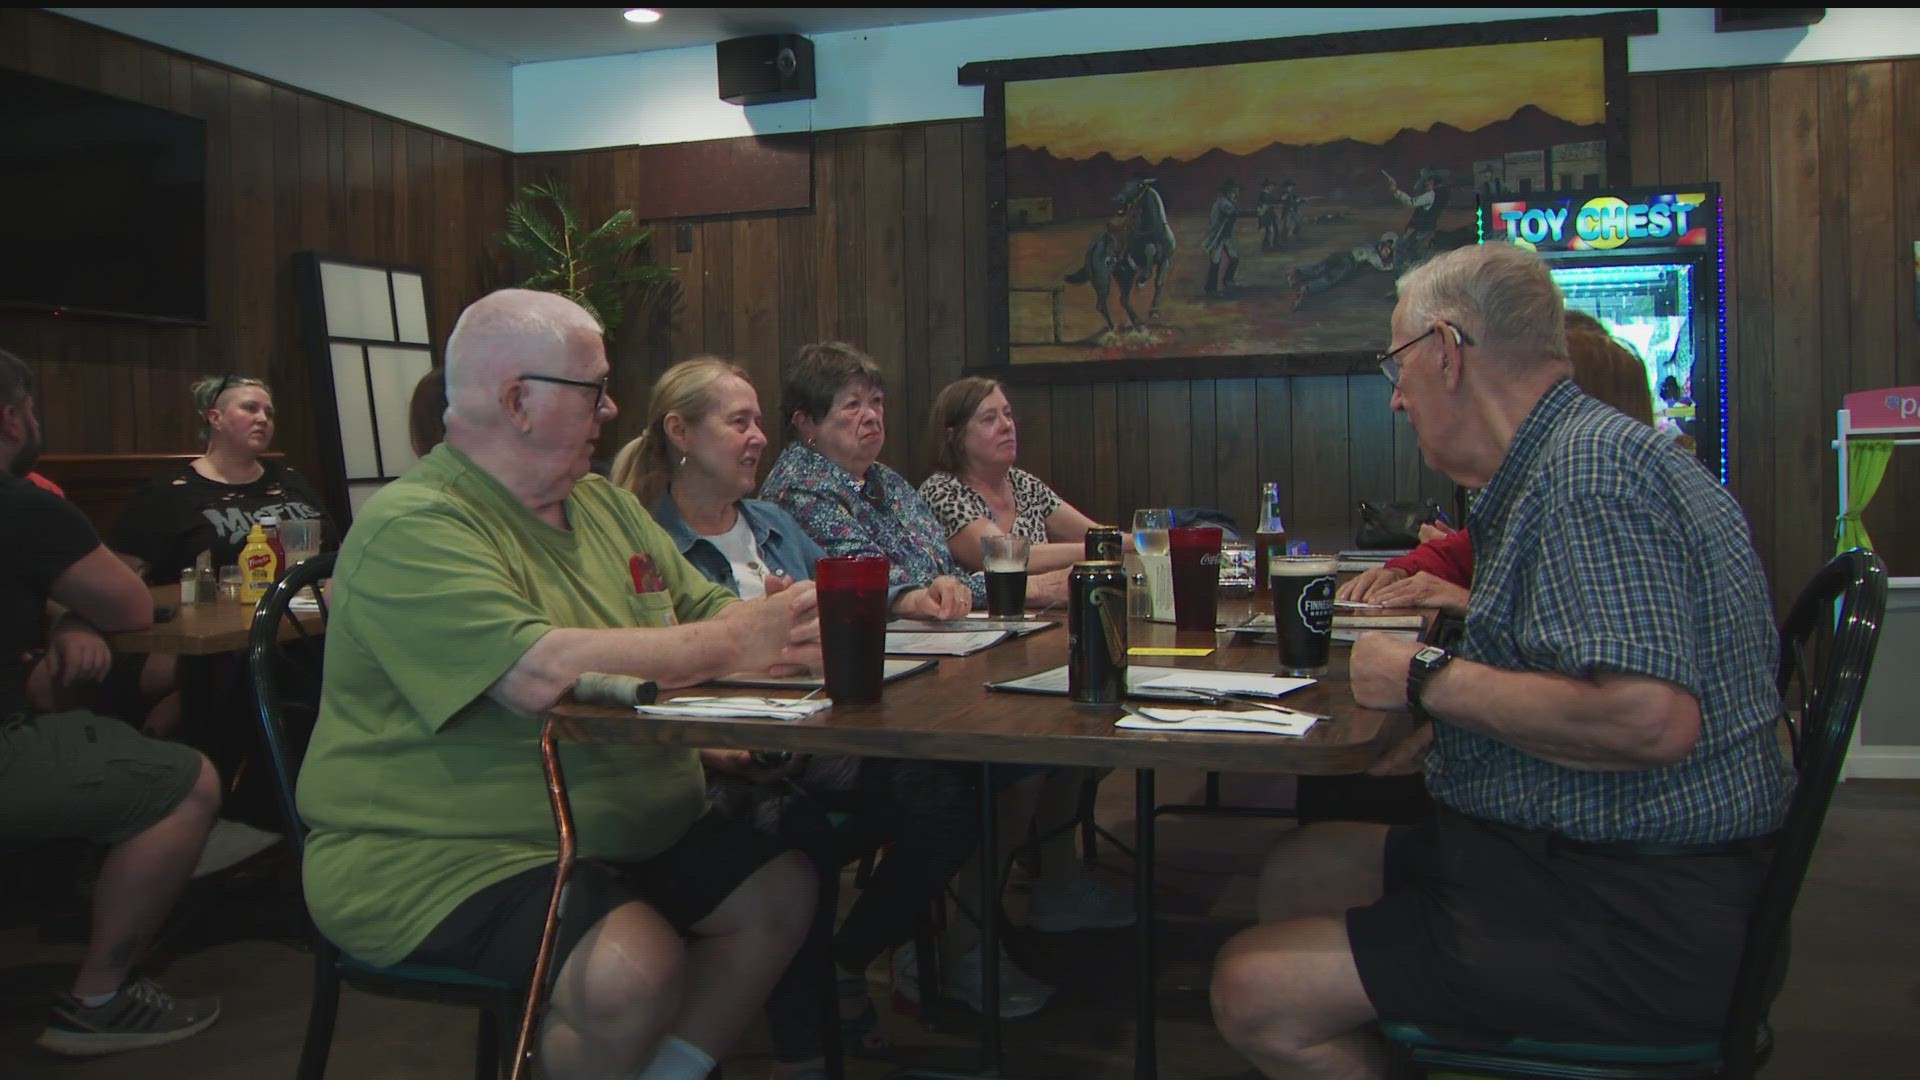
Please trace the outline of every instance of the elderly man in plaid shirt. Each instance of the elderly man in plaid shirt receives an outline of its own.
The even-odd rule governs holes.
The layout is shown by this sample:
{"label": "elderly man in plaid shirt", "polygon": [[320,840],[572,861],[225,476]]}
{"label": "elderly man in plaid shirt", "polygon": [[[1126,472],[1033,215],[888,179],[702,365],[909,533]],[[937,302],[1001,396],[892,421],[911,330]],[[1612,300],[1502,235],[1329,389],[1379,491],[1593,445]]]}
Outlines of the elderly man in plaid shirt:
{"label": "elderly man in plaid shirt", "polygon": [[1374,771],[1424,770],[1437,812],[1415,827],[1328,823],[1299,829],[1273,854],[1260,883],[1260,924],[1227,943],[1212,978],[1215,1014],[1223,1033],[1270,1077],[1384,1077],[1387,1053],[1370,1022],[1384,1018],[1461,1031],[1575,1042],[1680,1043],[1714,1039],[1729,1003],[1749,913],[1787,807],[1794,776],[1774,737],[1783,708],[1773,683],[1777,641],[1766,586],[1741,509],[1705,469],[1651,429],[1586,396],[1569,380],[1561,294],[1538,257],[1508,244],[1488,244],[1445,253],[1402,277],[1383,369],[1431,467],[1481,492],[1467,521],[1479,562],[1464,636],[1455,653],[1376,635],[1361,637],[1352,653],[1353,694],[1366,707],[1412,710],[1416,733]]}

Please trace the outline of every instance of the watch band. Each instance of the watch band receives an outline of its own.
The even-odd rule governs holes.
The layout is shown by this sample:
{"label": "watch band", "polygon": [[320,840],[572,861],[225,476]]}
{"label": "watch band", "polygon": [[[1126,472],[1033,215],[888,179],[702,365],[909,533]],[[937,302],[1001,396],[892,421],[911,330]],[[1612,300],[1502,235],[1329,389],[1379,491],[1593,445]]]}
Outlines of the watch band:
{"label": "watch band", "polygon": [[1419,721],[1430,722],[1435,719],[1422,703],[1421,699],[1426,688],[1435,675],[1454,659],[1454,655],[1449,651],[1433,646],[1428,646],[1415,653],[1409,664],[1407,684],[1407,696],[1410,712]]}

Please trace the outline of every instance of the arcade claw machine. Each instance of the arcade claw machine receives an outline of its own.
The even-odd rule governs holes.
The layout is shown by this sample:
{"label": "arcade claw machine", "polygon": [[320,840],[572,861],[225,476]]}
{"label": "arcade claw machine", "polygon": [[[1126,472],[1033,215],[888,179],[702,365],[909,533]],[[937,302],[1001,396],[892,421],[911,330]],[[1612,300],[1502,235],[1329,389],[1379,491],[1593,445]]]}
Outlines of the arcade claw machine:
{"label": "arcade claw machine", "polygon": [[1570,306],[1594,316],[1642,360],[1652,395],[1657,428],[1685,444],[1690,443],[1700,459],[1725,484],[1729,476],[1726,446],[1726,321],[1723,210],[1717,183],[1706,182],[1655,187],[1563,190],[1480,196],[1476,210],[1479,242],[1511,242],[1538,252],[1548,263]]}

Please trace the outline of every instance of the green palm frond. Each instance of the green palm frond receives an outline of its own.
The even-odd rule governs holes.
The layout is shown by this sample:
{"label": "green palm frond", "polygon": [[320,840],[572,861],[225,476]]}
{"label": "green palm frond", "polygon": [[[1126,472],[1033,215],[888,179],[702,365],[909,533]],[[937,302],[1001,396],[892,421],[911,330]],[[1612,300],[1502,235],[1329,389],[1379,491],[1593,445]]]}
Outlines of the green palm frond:
{"label": "green palm frond", "polygon": [[643,303],[650,301],[660,287],[672,281],[676,268],[638,261],[654,230],[639,227],[632,209],[621,209],[591,231],[583,230],[581,216],[562,182],[553,177],[527,184],[507,210],[507,230],[494,236],[494,243],[529,271],[519,286],[568,296],[597,319],[610,340],[624,317],[628,301],[638,292]]}

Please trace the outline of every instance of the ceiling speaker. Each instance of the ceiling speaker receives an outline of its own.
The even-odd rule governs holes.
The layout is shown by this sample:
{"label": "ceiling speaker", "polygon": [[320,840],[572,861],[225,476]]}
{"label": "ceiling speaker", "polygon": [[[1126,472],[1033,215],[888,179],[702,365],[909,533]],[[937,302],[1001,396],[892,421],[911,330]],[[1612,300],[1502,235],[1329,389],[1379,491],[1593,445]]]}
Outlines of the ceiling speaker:
{"label": "ceiling speaker", "polygon": [[732,104],[744,106],[815,98],[814,45],[807,37],[791,34],[769,34],[719,41],[716,45],[719,98]]}
{"label": "ceiling speaker", "polygon": [[1795,28],[1812,25],[1823,20],[1827,9],[1801,8],[1715,8],[1715,32]]}

